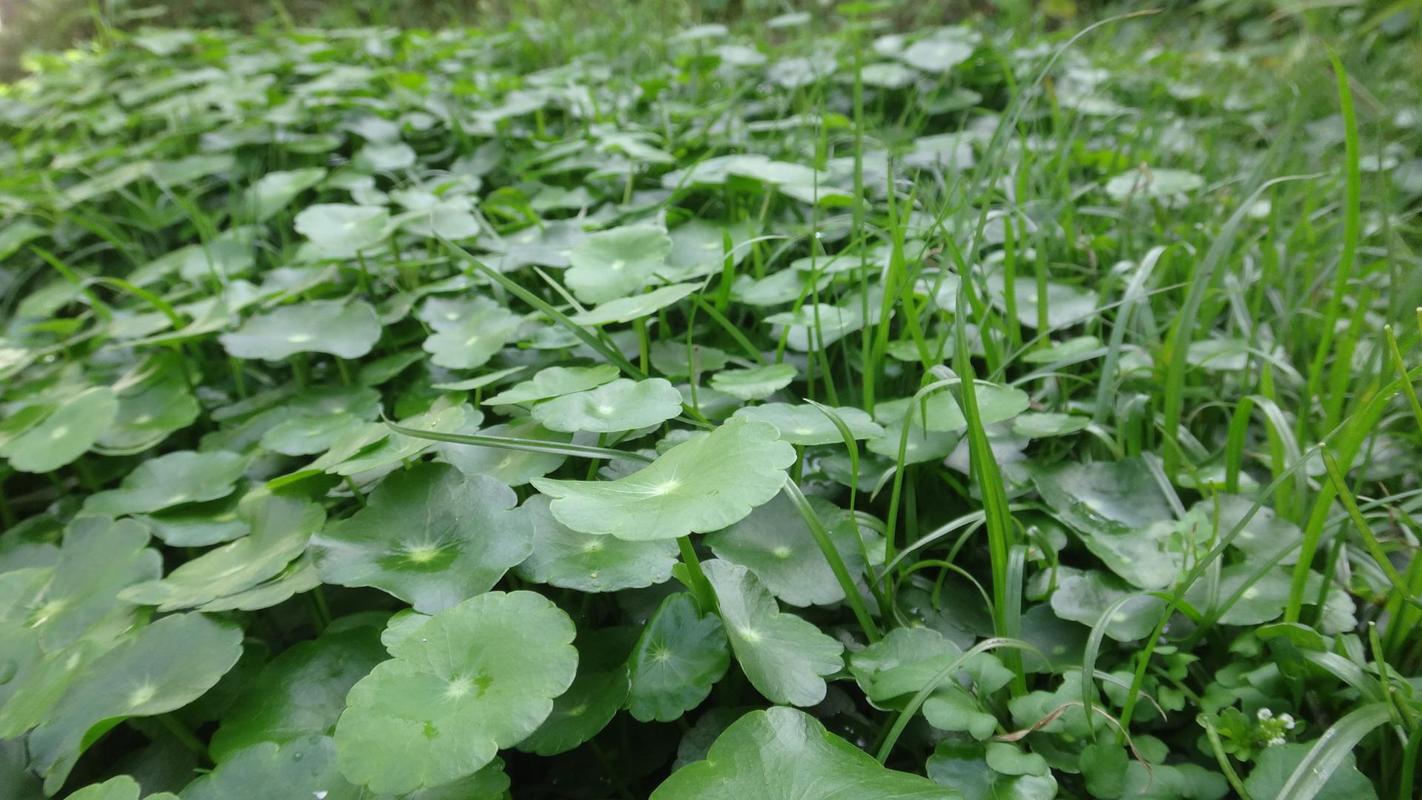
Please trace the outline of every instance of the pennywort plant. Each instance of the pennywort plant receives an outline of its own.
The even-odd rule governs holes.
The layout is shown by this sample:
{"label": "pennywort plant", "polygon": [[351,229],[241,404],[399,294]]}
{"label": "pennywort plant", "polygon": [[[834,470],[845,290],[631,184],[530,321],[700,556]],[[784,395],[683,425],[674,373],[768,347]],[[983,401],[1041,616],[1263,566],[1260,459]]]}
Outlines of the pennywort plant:
{"label": "pennywort plant", "polygon": [[1416,15],[1404,3],[1371,18],[1345,7],[1277,9],[1250,2],[1089,17],[1052,4],[949,18],[934,4],[839,3],[788,13],[647,1],[613,4],[595,19],[573,4],[540,4],[512,26],[469,29],[107,30],[104,45],[30,59],[32,74],[0,90],[0,796],[91,800],[677,798],[1407,798],[1418,780],[1422,599],[1417,213],[1422,194]]}

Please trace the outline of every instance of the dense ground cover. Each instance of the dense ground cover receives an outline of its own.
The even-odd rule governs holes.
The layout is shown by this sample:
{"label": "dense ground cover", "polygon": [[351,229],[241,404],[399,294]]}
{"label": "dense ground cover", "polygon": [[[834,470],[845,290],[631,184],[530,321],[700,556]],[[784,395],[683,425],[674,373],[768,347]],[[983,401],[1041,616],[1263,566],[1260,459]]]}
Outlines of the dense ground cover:
{"label": "dense ground cover", "polygon": [[665,32],[618,13],[582,29],[536,20],[507,31],[144,32],[90,52],[35,60],[39,73],[0,93],[0,796],[243,798],[1032,798],[1411,797],[1422,734],[1418,450],[1418,235],[1422,174],[1416,20],[1335,12],[1231,20],[1224,28],[1175,12],[1047,33],[1024,18],[897,30],[904,13],[851,8]]}

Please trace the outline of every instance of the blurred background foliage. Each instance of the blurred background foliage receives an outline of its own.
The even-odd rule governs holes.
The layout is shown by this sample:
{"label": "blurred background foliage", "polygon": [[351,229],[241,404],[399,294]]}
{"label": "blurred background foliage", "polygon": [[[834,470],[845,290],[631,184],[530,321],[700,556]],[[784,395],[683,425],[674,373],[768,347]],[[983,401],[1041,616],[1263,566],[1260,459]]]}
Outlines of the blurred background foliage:
{"label": "blurred background foliage", "polygon": [[[702,21],[749,24],[788,12],[846,5],[842,0],[397,0],[141,0],[0,0],[0,82],[23,74],[26,53],[62,51],[148,27],[257,30],[265,26],[323,28],[368,25],[434,29],[459,25],[495,30],[513,24],[548,28],[551,42],[576,34],[603,36],[619,26],[585,24],[594,20],[605,23],[610,15],[625,17],[629,34],[643,35],[650,29],[671,32]],[[999,26],[1077,26],[1112,14],[1148,9],[1194,17],[1193,23],[1225,40],[1280,37],[1303,27],[1375,31],[1389,37],[1416,36],[1422,52],[1422,0],[1157,0],[1153,2],[1110,0],[929,0],[920,3],[897,0],[850,0],[856,5],[888,6],[900,28],[958,22],[976,17],[993,17]]]}

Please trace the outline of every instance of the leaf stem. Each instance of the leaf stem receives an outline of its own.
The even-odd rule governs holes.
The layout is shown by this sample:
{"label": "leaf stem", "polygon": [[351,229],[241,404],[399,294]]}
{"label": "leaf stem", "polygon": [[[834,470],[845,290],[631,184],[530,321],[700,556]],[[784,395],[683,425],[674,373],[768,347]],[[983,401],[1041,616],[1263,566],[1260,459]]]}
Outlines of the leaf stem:
{"label": "leaf stem", "polygon": [[698,607],[700,613],[705,614],[714,611],[716,607],[714,592],[702,568],[689,535],[677,537],[677,541],[682,563],[686,567],[691,584],[690,589]]}
{"label": "leaf stem", "polygon": [[804,494],[794,482],[787,480],[782,490],[797,508],[845,594],[845,599],[869,642],[873,643],[882,638],[882,634],[866,607],[855,582],[838,551],[834,546],[822,522]]}

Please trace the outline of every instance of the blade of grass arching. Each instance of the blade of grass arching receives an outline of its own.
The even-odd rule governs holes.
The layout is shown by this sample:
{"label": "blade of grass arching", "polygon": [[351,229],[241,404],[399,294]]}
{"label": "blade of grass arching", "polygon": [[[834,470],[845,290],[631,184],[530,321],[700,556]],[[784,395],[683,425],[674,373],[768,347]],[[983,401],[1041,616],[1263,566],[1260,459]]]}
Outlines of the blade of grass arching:
{"label": "blade of grass arching", "polygon": [[[1366,326],[1366,315],[1372,301],[1372,290],[1365,284],[1356,295],[1354,309],[1343,335],[1337,339],[1333,368],[1328,375],[1328,386],[1323,404],[1326,420],[1340,420],[1350,395],[1349,384],[1358,378],[1354,371],[1354,357],[1359,339]],[[1365,375],[1372,370],[1364,370]]]}
{"label": "blade of grass arching", "polygon": [[922,416],[920,408],[927,398],[937,391],[942,391],[958,381],[956,377],[933,382],[919,389],[913,396],[906,408],[902,419],[899,441],[895,463],[892,473],[891,491],[887,513],[885,519],[885,556],[886,564],[896,562],[897,532],[905,471],[911,466],[907,462],[907,451],[908,439],[913,426],[912,422],[916,415]]}
{"label": "blade of grass arching", "polygon": [[804,494],[792,480],[786,480],[782,490],[792,502],[806,523],[817,545],[835,576],[862,631],[871,644],[881,639],[881,632],[870,614],[848,569],[838,551],[834,546],[822,522]]}
{"label": "blade of grass arching", "polygon": [[1098,385],[1093,420],[1098,424],[1104,422],[1108,412],[1115,404],[1116,374],[1121,352],[1134,310],[1145,298],[1144,287],[1160,262],[1171,246],[1158,246],[1149,250],[1133,274],[1123,294],[1119,311],[1112,326],[1112,331]]}
{"label": "blade of grass arching", "polygon": [[703,615],[717,610],[714,590],[704,572],[689,535],[684,535],[676,538],[682,565],[685,569],[688,586],[699,610]]}
{"label": "blade of grass arching", "polygon": [[1252,796],[1240,778],[1224,749],[1223,743],[1210,714],[1202,713],[1197,716],[1198,723],[1205,729],[1207,740],[1219,766],[1227,781],[1240,800],[1253,800]]}
{"label": "blade of grass arching", "polygon": [[[1015,229],[1011,215],[1005,215],[1003,219],[1003,259],[1002,264],[1004,289],[1003,298],[1005,306],[1003,320],[1009,350],[1021,347],[1021,331],[1018,314],[1016,285],[1017,271],[1017,251]],[[1038,324],[1045,318],[1046,292],[1039,290],[1037,294],[1038,306]],[[1039,330],[1047,326],[1042,325]]]}
{"label": "blade of grass arching", "polygon": [[1367,626],[1368,645],[1373,655],[1373,662],[1380,687],[1383,701],[1388,704],[1394,724],[1410,730],[1417,728],[1417,716],[1410,705],[1398,699],[1397,685],[1407,686],[1404,676],[1398,675],[1398,684],[1394,684],[1390,666],[1382,655],[1382,644],[1378,634],[1376,622],[1369,622]]}
{"label": "blade of grass arching", "polygon": [[[872,413],[883,361],[887,352],[895,305],[899,306],[904,329],[908,331],[917,348],[922,366],[926,373],[933,365],[934,361],[922,332],[913,298],[913,276],[909,274],[904,248],[906,229],[906,221],[900,217],[898,204],[895,197],[892,172],[888,178],[887,197],[888,229],[890,233],[890,259],[883,280],[878,323],[867,327],[873,329],[868,359],[865,363],[862,376],[866,410]],[[911,195],[903,205],[912,210],[914,200]]]}
{"label": "blade of grass arching", "polygon": [[[1024,590],[1026,583],[1027,546],[1023,544],[1015,544],[1009,550],[1002,616],[1008,638],[1020,638]],[[1014,649],[1005,654],[1004,664],[1013,674],[1010,692],[1013,697],[1020,697],[1027,694],[1026,671],[1019,652]],[[1009,506],[1006,513],[1011,513]]]}
{"label": "blade of grass arching", "polygon": [[[1020,615],[1009,615],[1008,598],[1012,585],[1009,579],[1009,557],[1014,541],[1014,524],[1010,510],[1004,481],[985,429],[976,396],[975,375],[967,342],[965,322],[961,313],[955,319],[955,370],[958,374],[958,403],[967,424],[971,476],[978,485],[986,517],[994,606],[994,627],[1000,637],[1020,628]],[[1025,693],[1025,678],[1020,657],[1016,657],[1006,666],[1014,672],[1013,695]],[[960,313],[964,306],[964,299],[960,295],[958,302]]]}
{"label": "blade of grass arching", "polygon": [[394,432],[414,438],[433,441],[489,447],[537,453],[606,460],[622,459],[651,462],[652,458],[636,451],[625,451],[567,442],[551,442],[543,440],[481,434],[461,434],[422,430],[403,426],[386,419],[384,424]]}
{"label": "blade of grass arching", "polygon": [[894,572],[900,562],[904,560],[911,554],[945,538],[956,531],[974,526],[983,524],[986,515],[981,511],[973,511],[952,520],[925,534],[919,539],[906,545],[901,552],[891,559],[886,561],[884,572],[888,574]]}
{"label": "blade of grass arching", "polygon": [[1277,800],[1311,800],[1319,794],[1329,780],[1364,737],[1390,720],[1390,713],[1386,703],[1370,703],[1354,710],[1340,719],[1323,733],[1295,768],[1281,789]]}
{"label": "blade of grass arching", "polygon": [[165,317],[175,330],[179,330],[187,324],[180,313],[169,303],[161,297],[152,292],[137,286],[124,279],[105,276],[100,276],[87,279],[88,283],[106,285],[130,294],[148,304]]}
{"label": "blade of grass arching", "polygon": [[[864,171],[864,113],[862,72],[864,61],[863,33],[859,21],[852,18],[847,28],[853,59],[854,76],[852,90],[853,157],[852,239],[861,242],[860,285],[861,313],[868,321],[868,280],[864,232],[865,210]],[[866,324],[861,330],[860,335],[862,374],[861,398],[865,410],[872,414],[879,369],[873,351],[871,326]],[[888,201],[891,210],[893,202],[891,182]]]}
{"label": "blade of grass arching", "polygon": [[[1399,375],[1407,375],[1408,371],[1403,357],[1399,348],[1395,334],[1391,325],[1384,326],[1384,331],[1388,350],[1393,362],[1393,366],[1397,371]],[[1422,429],[1422,402],[1420,402],[1415,388],[1410,380],[1403,380],[1402,389],[1408,400],[1415,419]]]}
{"label": "blade of grass arching", "polygon": [[[1128,728],[1136,702],[1137,693],[1142,689],[1149,663],[1171,617],[1184,604],[1184,597],[1194,583],[1217,560],[1264,506],[1268,498],[1296,473],[1301,472],[1315,452],[1329,445],[1332,439],[1342,437],[1343,431],[1340,427],[1326,434],[1323,439],[1273,477],[1270,483],[1257,493],[1248,510],[1237,519],[1229,532],[1219,538],[1213,547],[1191,567],[1165,598],[1166,605],[1155,627],[1146,639],[1138,655],[1130,693],[1126,697],[1120,718],[1123,728]],[[1377,420],[1398,388],[1396,380],[1381,391],[1366,396],[1363,406],[1351,419],[1361,416]],[[1298,618],[1288,619],[1284,621],[1295,622]]]}
{"label": "blade of grass arching", "polygon": [[739,328],[713,306],[698,295],[691,295],[689,299],[702,311],[708,314],[726,333],[732,337],[747,355],[759,365],[765,365],[766,361],[760,350],[755,347]]}
{"label": "blade of grass arching", "polygon": [[577,323],[535,294],[496,270],[490,267],[457,245],[441,237],[439,241],[451,252],[484,276],[570,331],[592,349],[597,352],[630,377],[640,381],[648,376],[630,362],[616,349],[596,335]]}
{"label": "blade of grass arching", "polygon": [[1416,786],[1416,770],[1419,760],[1419,747],[1422,743],[1422,727],[1414,727],[1409,733],[1401,759],[1401,771],[1397,785],[1400,787],[1399,800],[1413,800],[1412,787]]}
{"label": "blade of grass arching", "polygon": [[856,499],[858,488],[858,481],[860,457],[857,441],[851,430],[836,411],[829,407],[812,400],[805,400],[817,409],[836,427],[845,445],[850,462],[851,474],[856,478],[849,483],[849,510],[852,514],[856,509]]}
{"label": "blade of grass arching", "polygon": [[[926,373],[936,363],[923,331],[913,289],[918,274],[910,272],[910,264],[905,254],[906,222],[898,213],[898,205],[893,202],[893,175],[891,170],[888,184],[891,242],[891,254],[888,278],[885,282],[885,295],[874,352],[874,365],[882,363],[887,351],[889,325],[895,300],[900,308],[904,328],[915,345],[923,369]],[[915,188],[902,205],[912,210],[916,205]]]}
{"label": "blade of grass arching", "polygon": [[1227,220],[1214,240],[1199,266],[1195,269],[1185,302],[1179,311],[1168,335],[1164,351],[1166,370],[1164,385],[1164,455],[1167,474],[1177,474],[1182,455],[1178,435],[1183,409],[1187,349],[1194,337],[1199,313],[1207,292],[1213,285],[1220,266],[1233,248],[1235,239],[1251,208],[1266,191],[1276,185],[1313,176],[1282,176],[1264,182],[1252,191]]}
{"label": "blade of grass arching", "polygon": [[1097,690],[1094,680],[1089,677],[1096,675],[1096,664],[1099,653],[1108,625],[1112,622],[1115,615],[1127,603],[1147,595],[1138,591],[1121,598],[1107,608],[1092,627],[1083,651],[1082,673],[1082,705],[1086,713],[1088,729],[1092,738],[1095,739],[1096,734],[1092,710],[1097,698]]}
{"label": "blade of grass arching", "polygon": [[1047,659],[1039,650],[1026,642],[994,637],[983,641],[968,650],[933,676],[909,701],[895,717],[876,752],[876,758],[881,764],[886,762],[903,731],[912,720],[929,696],[961,669],[968,659],[978,654],[1001,648],[1010,648],[1016,651],[1029,650]]}
{"label": "blade of grass arching", "polygon": [[[1331,482],[1325,482],[1315,497],[1300,543],[1299,558],[1294,567],[1288,599],[1285,609],[1284,622],[1299,622],[1307,582],[1314,557],[1331,514],[1332,504],[1336,497],[1336,489]],[[1371,434],[1386,409],[1386,402],[1377,402],[1380,397],[1390,401],[1400,389],[1399,383],[1408,379],[1405,374],[1400,380],[1392,382],[1387,389],[1379,390],[1371,386],[1361,394],[1362,406],[1333,430],[1340,431],[1335,446],[1343,473],[1351,469],[1364,442]]]}
{"label": "blade of grass arching", "polygon": [[1394,589],[1403,600],[1422,609],[1422,601],[1413,596],[1408,586],[1391,562],[1359,507],[1336,460],[1325,450],[1322,455],[1328,474],[1334,489],[1362,537],[1366,550],[1386,576]]}
{"label": "blade of grass arching", "polygon": [[[811,400],[805,399],[835,425],[845,445],[850,462],[850,474],[856,477],[849,484],[849,513],[855,516],[860,458],[857,442],[850,428],[833,409]],[[882,590],[879,576],[870,575],[867,583],[881,610],[891,607],[890,599]],[[870,561],[867,550],[864,554],[867,565]],[[863,536],[859,536],[861,549],[864,548]]]}
{"label": "blade of grass arching", "polygon": [[[1422,623],[1422,612],[1406,603],[1396,594],[1390,596],[1384,606],[1381,618],[1386,621],[1387,627],[1384,639],[1384,654],[1387,659],[1395,663],[1401,662],[1406,648],[1415,638],[1416,627]],[[1413,558],[1408,566],[1407,582],[1410,589],[1409,594],[1422,594],[1422,558]],[[1404,511],[1402,517],[1407,517]]]}
{"label": "blade of grass arching", "polygon": [[65,280],[76,288],[85,298],[98,317],[104,320],[109,320],[112,316],[112,310],[90,290],[86,276],[82,276],[74,270],[65,262],[45,249],[36,245],[31,245],[30,250],[57,271]]}
{"label": "blade of grass arching", "polygon": [[[1286,465],[1296,459],[1299,451],[1299,445],[1293,428],[1289,423],[1278,403],[1273,371],[1269,365],[1261,366],[1260,381],[1260,394],[1252,399],[1264,414],[1267,424],[1265,429],[1272,475],[1278,476]],[[1279,517],[1301,523],[1302,505],[1308,488],[1306,474],[1298,474],[1292,485],[1284,484],[1274,498],[1274,508]]]}
{"label": "blade of grass arching", "polygon": [[1249,430],[1249,423],[1254,404],[1251,397],[1245,397],[1240,400],[1231,416],[1227,431],[1224,461],[1225,465],[1225,492],[1231,494],[1239,493],[1239,478],[1242,468],[1247,435]]}
{"label": "blade of grass arching", "polygon": [[[1340,109],[1345,131],[1345,165],[1344,234],[1343,246],[1335,272],[1333,285],[1323,314],[1321,335],[1309,367],[1307,398],[1318,398],[1322,388],[1325,363],[1332,349],[1336,325],[1342,314],[1342,304],[1352,277],[1361,231],[1361,171],[1358,129],[1352,94],[1345,68],[1336,54],[1330,51],[1328,55],[1335,75]],[[1330,430],[1338,424],[1341,408],[1328,410],[1323,423],[1323,430]],[[1333,366],[1334,371],[1351,369],[1351,363],[1338,357]]]}

